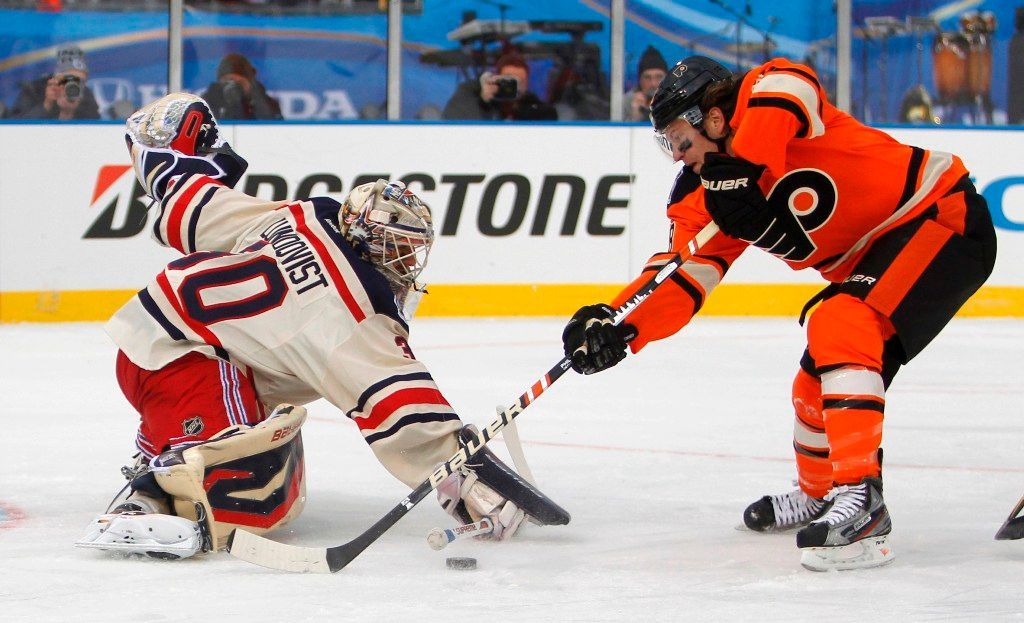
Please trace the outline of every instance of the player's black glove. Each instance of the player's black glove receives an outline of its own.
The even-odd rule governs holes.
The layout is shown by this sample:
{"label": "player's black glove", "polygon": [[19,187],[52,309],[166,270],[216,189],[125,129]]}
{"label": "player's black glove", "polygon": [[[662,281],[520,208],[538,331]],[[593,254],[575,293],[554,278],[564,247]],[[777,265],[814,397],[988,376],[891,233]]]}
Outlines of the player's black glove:
{"label": "player's black glove", "polygon": [[636,337],[636,329],[629,324],[612,325],[614,310],[606,304],[584,306],[573,316],[564,329],[562,337],[565,356],[571,359],[573,368],[576,372],[588,375],[610,368],[625,358],[627,343]]}
{"label": "player's black glove", "polygon": [[763,236],[770,226],[774,218],[766,199],[757,182],[766,167],[720,153],[707,153],[705,157],[700,176],[705,192],[706,207],[713,220],[726,235],[749,242],[754,242]]}
{"label": "player's black glove", "polygon": [[790,260],[805,260],[816,248],[806,232],[798,217],[785,205],[773,205],[768,202],[757,183],[765,167],[723,154],[707,154],[701,172],[702,184],[705,189],[706,207],[712,218],[722,231],[728,235],[746,241],[776,256]]}

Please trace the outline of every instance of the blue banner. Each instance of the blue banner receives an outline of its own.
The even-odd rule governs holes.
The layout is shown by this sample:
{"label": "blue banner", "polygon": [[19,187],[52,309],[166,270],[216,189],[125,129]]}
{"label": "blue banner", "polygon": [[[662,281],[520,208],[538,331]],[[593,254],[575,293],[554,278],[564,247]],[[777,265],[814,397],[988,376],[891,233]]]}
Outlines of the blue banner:
{"label": "blue banner", "polygon": [[[386,55],[387,19],[386,14],[294,16],[216,13],[186,9],[183,78],[185,89],[201,94],[216,78],[216,68],[224,53],[237,52],[252,60],[258,79],[280,103],[286,120],[380,118],[386,106]],[[735,69],[747,69],[770,56],[782,56],[814,66],[828,89],[834,89],[835,57],[835,17],[831,3],[802,0],[787,2],[629,0],[626,4],[625,76],[628,87],[636,83],[636,63],[649,43],[660,50],[669,64],[692,53],[710,56]],[[870,122],[898,121],[907,95],[919,82],[935,100],[938,95],[941,31],[957,34],[964,10],[991,11],[997,28],[985,41],[988,66],[987,85],[997,121],[1006,117],[1008,43],[1013,32],[1014,4],[1008,1],[948,2],[937,0],[859,0],[854,2],[853,87],[854,113]],[[167,17],[163,12],[117,12],[0,10],[0,100],[10,107],[22,83],[52,72],[57,46],[74,42],[85,51],[90,72],[89,81],[105,117],[113,118],[112,104],[123,100],[135,108],[166,93]],[[473,10],[481,20],[498,20],[498,3],[475,0],[439,0],[424,2],[424,12],[403,17],[401,118],[414,119],[441,110],[465,74],[456,68],[422,61],[423,53],[458,50],[459,44],[447,36],[460,25],[464,11]],[[597,46],[605,85],[609,68],[610,0],[549,0],[543,3],[511,4],[504,15],[511,22],[530,20],[597,21],[602,29],[584,34],[581,41]],[[918,35],[905,30],[880,39],[861,36],[865,19],[887,15],[906,21],[907,16],[935,16],[938,30]],[[531,61],[530,90],[547,99],[554,61]],[[567,34],[533,33],[514,38],[515,43],[568,42]],[[964,122],[964,110],[949,109],[945,121]]]}

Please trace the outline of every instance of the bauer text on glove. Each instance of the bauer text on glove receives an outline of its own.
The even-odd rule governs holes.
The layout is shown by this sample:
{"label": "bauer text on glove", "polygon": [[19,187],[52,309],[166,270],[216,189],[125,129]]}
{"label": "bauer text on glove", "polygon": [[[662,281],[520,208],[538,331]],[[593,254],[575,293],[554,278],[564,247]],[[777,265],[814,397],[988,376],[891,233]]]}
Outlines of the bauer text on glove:
{"label": "bauer text on glove", "polygon": [[798,217],[790,208],[787,201],[775,201],[765,197],[757,181],[765,167],[722,154],[708,154],[701,171],[701,180],[705,190],[706,207],[712,218],[722,231],[728,235],[745,241],[783,259],[802,260],[809,256],[815,248]]}
{"label": "bauer text on glove", "polygon": [[708,153],[701,169],[701,181],[705,191],[705,201],[707,209],[713,220],[726,235],[753,243],[770,228],[773,217],[766,198],[758,185],[758,181],[765,167],[740,159],[717,153]]}

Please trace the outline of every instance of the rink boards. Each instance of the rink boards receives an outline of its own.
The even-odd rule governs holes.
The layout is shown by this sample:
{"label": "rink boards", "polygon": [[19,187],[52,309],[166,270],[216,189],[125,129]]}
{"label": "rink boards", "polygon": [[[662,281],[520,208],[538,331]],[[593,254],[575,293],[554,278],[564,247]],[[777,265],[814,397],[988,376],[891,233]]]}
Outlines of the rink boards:
{"label": "rink boards", "polygon": [[[599,124],[542,126],[415,124],[243,124],[224,127],[230,141],[251,165],[238,187],[262,198],[288,200],[324,194],[341,200],[353,185],[380,177],[401,178],[433,207],[438,238],[425,277],[432,286],[419,311],[424,315],[566,315],[587,302],[609,299],[639,271],[649,254],[667,247],[666,199],[677,169],[659,150],[646,127]],[[175,253],[157,246],[149,237],[152,216],[129,165],[120,124],[80,124],[69,126],[0,124],[0,322],[102,320],[148,282]],[[973,316],[1024,316],[1024,201],[1024,134],[1015,130],[890,129],[899,140],[962,155],[990,206],[999,236],[999,256],[991,280],[960,313]],[[797,273],[765,254],[748,252],[734,266],[726,280],[709,299],[703,313],[735,315],[779,315],[795,313],[824,283],[811,270]]]}

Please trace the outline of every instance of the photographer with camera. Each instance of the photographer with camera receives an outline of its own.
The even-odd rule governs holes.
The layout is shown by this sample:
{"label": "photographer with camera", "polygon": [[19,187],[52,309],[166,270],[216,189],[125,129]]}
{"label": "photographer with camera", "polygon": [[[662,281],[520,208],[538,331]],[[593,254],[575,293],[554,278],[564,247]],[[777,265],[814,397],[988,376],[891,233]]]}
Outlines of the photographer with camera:
{"label": "photographer with camera", "polygon": [[65,45],[58,49],[56,65],[52,74],[24,83],[14,105],[8,113],[8,118],[25,119],[53,119],[62,120],[99,119],[100,115],[97,102],[92,92],[86,85],[88,71],[83,51],[75,45]]}
{"label": "photographer with camera", "polygon": [[667,65],[663,56],[652,46],[648,45],[642,54],[638,65],[637,84],[632,90],[626,92],[623,98],[623,121],[647,122],[650,114],[650,102],[658,87],[667,74]]}
{"label": "photographer with camera", "polygon": [[276,99],[269,96],[263,84],[256,80],[256,69],[245,56],[231,52],[223,57],[217,68],[217,81],[210,84],[202,95],[218,119],[269,120],[282,120],[282,116],[280,106]]}
{"label": "photographer with camera", "polygon": [[557,120],[558,116],[554,108],[543,102],[533,93],[527,90],[529,79],[529,67],[521,55],[511,52],[501,56],[496,63],[494,73],[487,72],[481,75],[479,80],[473,80],[462,83],[447,103],[443,112],[443,118],[450,120],[494,120],[517,121]]}

